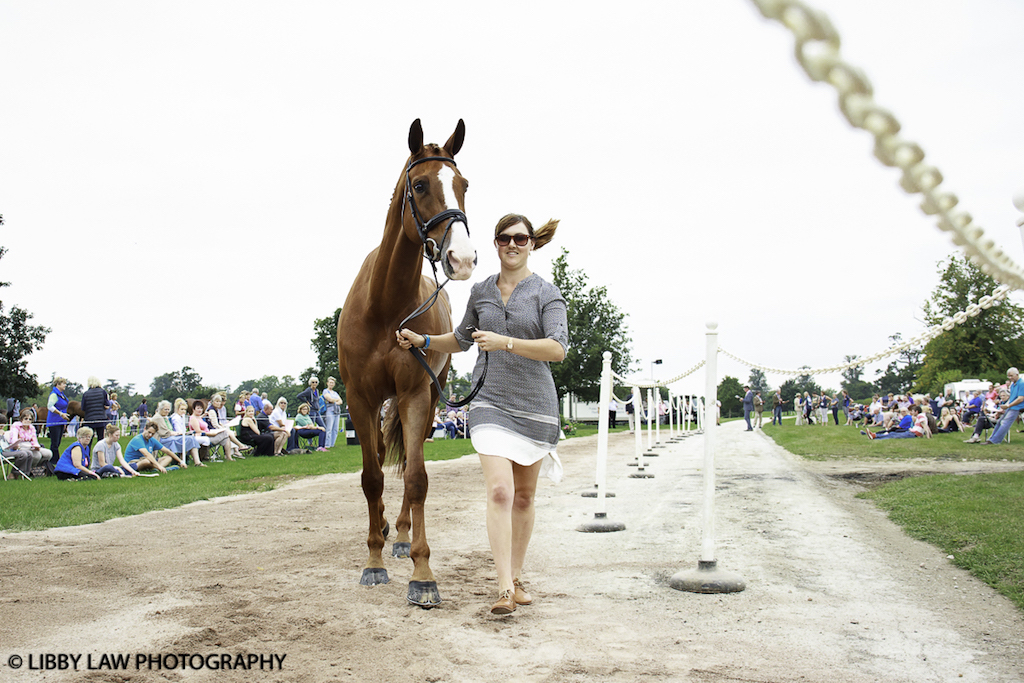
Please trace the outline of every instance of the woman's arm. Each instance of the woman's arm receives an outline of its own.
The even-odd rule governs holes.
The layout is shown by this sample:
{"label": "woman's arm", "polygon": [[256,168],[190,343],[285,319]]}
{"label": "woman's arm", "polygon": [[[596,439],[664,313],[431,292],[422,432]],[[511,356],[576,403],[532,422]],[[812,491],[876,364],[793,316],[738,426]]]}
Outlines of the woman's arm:
{"label": "woman's arm", "polygon": [[[456,340],[454,331],[443,335],[427,335],[430,339],[430,344],[429,349],[437,352],[451,354],[462,352],[461,348]],[[405,349],[412,347],[419,348],[424,348],[426,343],[425,337],[404,327],[401,331],[396,332],[396,337],[399,344]]]}
{"label": "woman's arm", "polygon": [[[551,338],[535,339],[518,339],[488,331],[476,330],[472,335],[480,350],[487,352],[494,351],[507,351],[531,360],[554,362],[561,362],[565,356],[565,350],[559,342]],[[512,349],[507,348],[511,341]]]}

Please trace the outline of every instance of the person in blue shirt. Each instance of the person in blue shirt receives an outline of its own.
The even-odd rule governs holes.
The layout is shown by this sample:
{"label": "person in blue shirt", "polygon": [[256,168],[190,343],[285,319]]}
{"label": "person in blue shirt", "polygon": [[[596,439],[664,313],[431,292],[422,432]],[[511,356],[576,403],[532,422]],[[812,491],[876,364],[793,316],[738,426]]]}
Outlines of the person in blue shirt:
{"label": "person in blue shirt", "polygon": [[[158,427],[157,422],[149,421],[141,433],[133,438],[128,444],[125,453],[124,458],[129,466],[137,471],[153,469],[165,474],[168,470],[167,466],[175,460],[182,469],[187,467],[185,461],[172,451],[161,444],[155,437]],[[157,453],[163,453],[163,458],[157,458]]]}
{"label": "person in blue shirt", "polygon": [[979,391],[973,391],[970,399],[967,405],[967,418],[966,423],[970,424],[981,414],[984,401]]}
{"label": "person in blue shirt", "polygon": [[114,467],[107,465],[98,469],[94,472],[89,468],[90,462],[90,445],[95,431],[89,427],[80,427],[76,434],[77,441],[69,446],[62,454],[55,468],[55,475],[59,480],[78,479],[100,479],[102,475],[109,473],[117,476],[121,476]]}
{"label": "person in blue shirt", "polygon": [[1020,379],[1018,368],[1012,367],[1007,370],[1009,397],[1002,405],[1002,414],[998,425],[988,440],[982,442],[987,445],[993,445],[1001,442],[1016,421],[1020,412],[1024,407],[1024,380]]}

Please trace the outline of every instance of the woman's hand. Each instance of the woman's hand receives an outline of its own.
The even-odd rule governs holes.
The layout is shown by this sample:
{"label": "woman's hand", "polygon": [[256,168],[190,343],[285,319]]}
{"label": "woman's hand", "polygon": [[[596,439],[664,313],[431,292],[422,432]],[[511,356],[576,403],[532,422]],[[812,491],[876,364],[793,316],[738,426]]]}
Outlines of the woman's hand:
{"label": "woman's hand", "polygon": [[486,352],[507,350],[507,345],[510,338],[506,335],[502,335],[489,331],[477,330],[472,333],[473,340],[480,350]]}
{"label": "woman's hand", "polygon": [[400,346],[404,349],[408,349],[413,347],[418,348],[422,348],[425,343],[425,338],[422,336],[404,327],[402,330],[396,332],[396,338]]}

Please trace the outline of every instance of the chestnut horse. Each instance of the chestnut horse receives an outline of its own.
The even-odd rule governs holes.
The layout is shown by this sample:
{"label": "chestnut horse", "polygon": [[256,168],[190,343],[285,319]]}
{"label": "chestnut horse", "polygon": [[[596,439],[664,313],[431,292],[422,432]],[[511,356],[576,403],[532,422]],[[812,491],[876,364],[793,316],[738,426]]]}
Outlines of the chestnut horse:
{"label": "chestnut horse", "polygon": [[[345,386],[350,415],[363,452],[362,486],[369,512],[368,559],[359,583],[372,586],[390,581],[381,556],[389,528],[382,499],[384,484],[383,466],[386,457],[404,473],[404,493],[392,555],[412,558],[414,566],[407,597],[409,602],[429,609],[442,601],[429,565],[429,547],[425,535],[424,507],[427,491],[427,477],[423,457],[423,442],[432,430],[433,411],[440,395],[412,353],[399,347],[394,335],[406,318],[425,306],[427,310],[412,317],[405,326],[419,333],[442,334],[452,331],[450,302],[442,290],[434,307],[425,304],[436,293],[436,284],[422,274],[421,254],[433,263],[440,261],[446,277],[457,281],[470,278],[476,261],[464,212],[464,196],[468,183],[458,171],[453,158],[463,144],[465,129],[462,119],[444,147],[425,143],[419,119],[411,125],[408,141],[411,154],[396,185],[387,215],[381,244],[367,256],[351,288],[338,321],[337,336],[340,375]],[[450,355],[426,350],[426,361],[439,378],[447,378]],[[391,399],[383,432],[381,428],[381,408],[387,399]]]}

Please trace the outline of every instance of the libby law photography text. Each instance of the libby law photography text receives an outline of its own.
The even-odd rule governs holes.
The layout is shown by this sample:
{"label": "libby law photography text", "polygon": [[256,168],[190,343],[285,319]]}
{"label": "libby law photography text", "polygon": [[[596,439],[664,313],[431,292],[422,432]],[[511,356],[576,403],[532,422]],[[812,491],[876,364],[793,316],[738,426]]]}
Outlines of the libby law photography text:
{"label": "libby law photography text", "polygon": [[30,670],[86,670],[199,670],[203,669],[222,670],[282,670],[286,654],[225,653],[203,654],[194,653],[176,654],[172,653],[160,654],[126,653],[101,654],[33,653],[24,658],[16,654],[9,656],[7,663],[12,670],[24,667]]}

